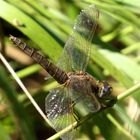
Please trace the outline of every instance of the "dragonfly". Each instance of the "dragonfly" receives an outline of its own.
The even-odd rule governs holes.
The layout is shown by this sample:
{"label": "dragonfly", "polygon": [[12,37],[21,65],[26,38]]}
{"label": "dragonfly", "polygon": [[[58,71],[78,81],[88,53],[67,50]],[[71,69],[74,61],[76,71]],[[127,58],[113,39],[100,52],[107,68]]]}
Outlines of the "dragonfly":
{"label": "dragonfly", "polygon": [[[112,94],[112,88],[110,84],[106,81],[102,81],[96,80],[93,76],[86,72],[86,68],[90,57],[91,48],[94,34],[97,27],[99,16],[99,12],[95,5],[91,5],[84,9],[83,9],[77,17],[74,25],[72,34],[69,37],[64,47],[62,54],[59,59],[57,65],[54,64],[47,59],[39,53],[33,48],[30,47],[25,43],[16,37],[10,35],[10,40],[18,47],[24,52],[31,57],[45,69],[60,85],[54,89],[50,91],[45,100],[45,110],[48,118],[52,124],[52,126],[57,132],[70,125],[75,121],[74,109],[77,104],[83,104],[87,111],[91,113],[97,112],[104,108],[112,107],[116,103],[116,98]],[[64,140],[69,140],[73,139],[74,135],[74,130],[70,132],[68,132],[61,137]]]}

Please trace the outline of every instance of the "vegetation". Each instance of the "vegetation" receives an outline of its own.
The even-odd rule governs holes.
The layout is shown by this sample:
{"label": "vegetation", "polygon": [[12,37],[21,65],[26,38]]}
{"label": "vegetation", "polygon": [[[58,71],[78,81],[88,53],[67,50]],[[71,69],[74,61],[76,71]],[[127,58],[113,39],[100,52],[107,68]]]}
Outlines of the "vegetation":
{"label": "vegetation", "polygon": [[[95,4],[100,12],[97,30],[95,34],[92,46],[90,61],[87,70],[91,74],[99,80],[107,80],[113,87],[113,94],[117,97],[118,101],[114,107],[94,114],[90,114],[82,118],[78,127],[79,131],[76,136],[82,139],[98,139],[103,138],[108,140],[125,139],[140,139],[140,111],[139,107],[140,103],[140,52],[140,19],[139,21],[140,13],[140,4],[138,0],[133,0],[133,2],[129,0],[116,0],[112,1],[100,0],[75,0],[71,1],[61,0],[57,1],[53,0],[26,0],[22,1],[16,0],[0,0],[0,45],[1,49],[0,56],[1,61],[0,70],[0,140],[15,140],[19,139],[30,140],[45,140],[54,134],[54,138],[58,138],[61,134],[60,132],[55,135],[55,132],[48,123],[45,117],[42,118],[33,105],[31,99],[30,100],[26,96],[12,77],[3,66],[4,60],[1,54],[3,54],[18,76],[23,82],[31,94],[43,111],[44,111],[45,98],[49,90],[56,87],[57,83],[52,79],[48,80],[43,79],[47,75],[45,71],[15,47],[12,44],[9,39],[9,34],[15,35],[25,41],[26,43],[40,51],[49,59],[56,64],[65,43],[69,35],[71,34],[74,20],[81,10],[91,4]],[[24,89],[23,84],[22,87]]]}

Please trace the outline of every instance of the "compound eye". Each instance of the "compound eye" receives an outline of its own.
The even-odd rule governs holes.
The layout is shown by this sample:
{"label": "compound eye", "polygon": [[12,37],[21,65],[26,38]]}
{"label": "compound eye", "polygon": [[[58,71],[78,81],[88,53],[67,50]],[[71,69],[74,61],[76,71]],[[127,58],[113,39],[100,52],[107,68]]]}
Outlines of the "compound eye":
{"label": "compound eye", "polygon": [[109,86],[104,86],[104,90],[103,88],[104,92],[104,93],[109,94],[112,92],[112,87],[108,85]]}
{"label": "compound eye", "polygon": [[110,85],[106,84],[103,84],[105,85],[101,87],[103,88],[101,88],[99,96],[100,98],[103,97],[110,95],[112,91],[112,87]]}

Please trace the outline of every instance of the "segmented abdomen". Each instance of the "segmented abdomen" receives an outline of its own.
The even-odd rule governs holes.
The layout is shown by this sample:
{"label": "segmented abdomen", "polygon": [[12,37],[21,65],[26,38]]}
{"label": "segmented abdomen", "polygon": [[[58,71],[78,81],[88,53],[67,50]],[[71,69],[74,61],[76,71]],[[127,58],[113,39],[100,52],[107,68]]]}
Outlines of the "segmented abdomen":
{"label": "segmented abdomen", "polygon": [[11,35],[10,36],[10,40],[18,47],[22,50],[34,60],[42,66],[56,81],[61,84],[65,83],[68,78],[67,74],[62,70],[58,67],[49,61],[43,56],[37,52],[34,48],[30,48],[30,47],[26,45],[27,44],[23,42],[19,39],[18,38]]}

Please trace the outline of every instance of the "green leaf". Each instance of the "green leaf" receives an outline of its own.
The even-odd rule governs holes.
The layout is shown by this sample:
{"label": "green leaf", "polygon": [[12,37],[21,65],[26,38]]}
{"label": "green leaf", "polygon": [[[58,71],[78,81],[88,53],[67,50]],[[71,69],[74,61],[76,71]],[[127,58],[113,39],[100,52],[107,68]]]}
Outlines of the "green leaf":
{"label": "green leaf", "polygon": [[23,139],[28,140],[36,140],[35,133],[34,135],[33,130],[31,126],[31,123],[27,117],[26,113],[23,107],[18,101],[16,96],[16,92],[15,91],[9,82],[9,80],[6,75],[3,68],[1,66],[0,68],[0,86],[5,93],[6,98],[9,104],[9,106],[12,112],[13,113],[16,120],[17,122],[18,120],[18,126],[19,124],[18,128],[19,126],[21,130],[20,132],[21,132],[20,136],[21,135]]}
{"label": "green leaf", "polygon": [[[14,26],[23,33],[27,36],[33,41],[42,49],[44,53],[51,57],[54,61],[56,61],[62,50],[61,46],[53,39],[49,33],[40,26],[40,24],[39,24],[28,15],[24,13],[24,12],[10,4],[2,0],[1,2],[0,0],[0,17],[2,18]],[[17,24],[19,21],[19,26],[14,24],[16,23],[13,21],[16,20]],[[13,33],[8,33],[11,34]]]}
{"label": "green leaf", "polygon": [[6,132],[3,126],[2,125],[0,121],[0,139],[3,140],[11,140],[11,139],[7,133]]}
{"label": "green leaf", "polygon": [[[139,81],[140,79],[139,70],[140,72],[140,66],[138,65],[127,57],[123,55],[116,52],[109,51],[104,49],[98,49],[94,47],[92,49],[92,59],[102,67],[105,69],[107,69],[111,75],[119,81],[123,83],[126,87],[131,87],[135,81]],[[129,68],[128,70],[128,66],[132,66]]]}

